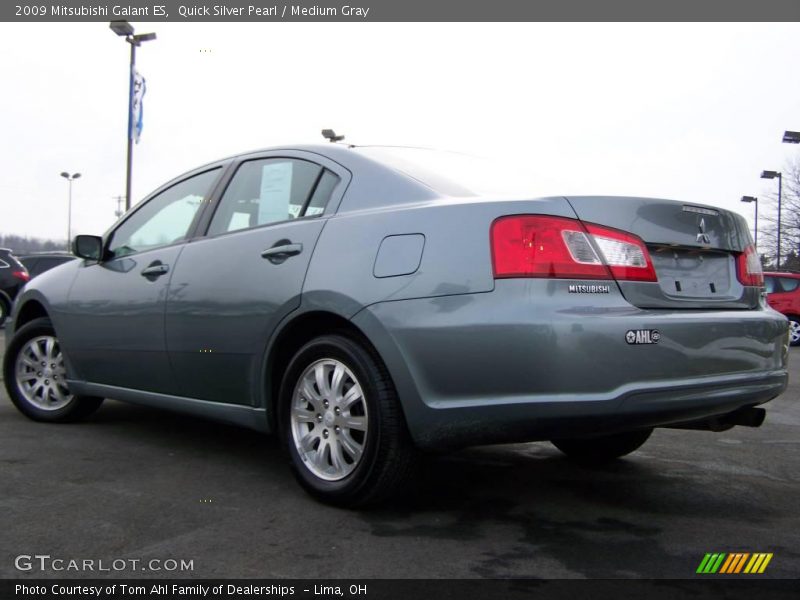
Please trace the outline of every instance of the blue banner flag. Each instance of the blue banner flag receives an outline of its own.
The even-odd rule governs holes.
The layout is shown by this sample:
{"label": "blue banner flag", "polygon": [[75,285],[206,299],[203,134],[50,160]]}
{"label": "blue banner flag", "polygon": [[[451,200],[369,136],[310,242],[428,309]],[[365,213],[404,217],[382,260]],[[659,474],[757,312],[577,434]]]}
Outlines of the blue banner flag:
{"label": "blue banner flag", "polygon": [[146,91],[146,83],[145,79],[138,71],[134,70],[133,75],[132,96],[131,111],[132,109],[131,122],[132,125],[130,133],[132,139],[138,144],[140,139],[141,133],[143,126],[143,97]]}

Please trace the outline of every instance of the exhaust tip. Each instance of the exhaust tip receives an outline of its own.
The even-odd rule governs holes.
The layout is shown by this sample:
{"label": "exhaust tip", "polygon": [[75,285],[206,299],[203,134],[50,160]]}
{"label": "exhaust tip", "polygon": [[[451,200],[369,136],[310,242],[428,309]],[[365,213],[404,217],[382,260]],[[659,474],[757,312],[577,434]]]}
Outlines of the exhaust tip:
{"label": "exhaust tip", "polygon": [[762,408],[757,408],[752,406],[737,410],[733,412],[705,419],[678,423],[667,426],[668,428],[720,432],[726,431],[736,426],[743,426],[756,428],[762,425],[766,416],[766,410]]}
{"label": "exhaust tip", "polygon": [[724,417],[724,421],[732,425],[736,425],[756,428],[762,425],[766,416],[766,410],[762,408],[749,407],[747,408],[741,409]]}

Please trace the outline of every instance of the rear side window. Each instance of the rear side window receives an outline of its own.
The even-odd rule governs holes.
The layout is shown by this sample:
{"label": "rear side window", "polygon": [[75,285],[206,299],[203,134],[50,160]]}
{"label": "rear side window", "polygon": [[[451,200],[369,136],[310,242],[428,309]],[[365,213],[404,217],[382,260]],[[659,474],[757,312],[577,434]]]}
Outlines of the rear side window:
{"label": "rear side window", "polygon": [[0,268],[26,269],[22,262],[13,254],[6,254],[4,259],[0,259]]}
{"label": "rear side window", "polygon": [[305,215],[312,216],[323,213],[327,204],[330,199],[335,188],[340,181],[339,177],[329,171],[325,170],[322,175],[310,200],[306,210]]}
{"label": "rear side window", "polygon": [[800,279],[781,277],[780,280],[780,286],[784,292],[792,292],[796,290],[800,284]]}
{"label": "rear side window", "polygon": [[248,161],[240,165],[221,199],[210,225],[208,233],[213,235],[270,224],[297,218],[306,214],[316,214],[311,212],[303,212],[307,202],[318,185],[323,169],[318,165],[305,160],[282,158],[272,158]]}
{"label": "rear side window", "polygon": [[768,294],[776,292],[776,280],[774,277],[766,276],[764,282],[765,286],[765,290]]}

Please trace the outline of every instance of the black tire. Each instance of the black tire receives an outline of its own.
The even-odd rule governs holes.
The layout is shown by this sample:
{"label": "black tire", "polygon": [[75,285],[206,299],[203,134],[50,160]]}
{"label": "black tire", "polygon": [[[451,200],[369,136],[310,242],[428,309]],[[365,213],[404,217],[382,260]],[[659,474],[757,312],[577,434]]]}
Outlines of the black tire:
{"label": "black tire", "polygon": [[[302,347],[291,360],[285,372],[281,386],[278,409],[278,430],[295,476],[303,488],[314,497],[328,504],[351,508],[375,504],[391,496],[411,480],[417,463],[417,451],[411,440],[395,388],[381,360],[363,344],[345,335],[332,334],[316,338]],[[353,470],[341,479],[333,481],[326,480],[313,473],[302,458],[296,446],[291,417],[291,411],[295,389],[303,375],[310,366],[325,360],[338,361],[350,371],[360,385],[366,409],[367,432],[361,440],[363,451],[359,460],[352,462]],[[308,423],[309,431],[314,430],[316,423]],[[327,428],[332,426],[323,422],[318,427]],[[338,442],[334,439],[329,440],[325,442],[332,445]],[[329,413],[334,409],[321,409]],[[336,402],[331,398],[331,406]]]}
{"label": "black tire", "polygon": [[652,429],[639,430],[589,438],[552,440],[551,443],[570,458],[581,463],[595,465],[606,463],[631,453],[638,449],[645,443],[652,433]]}
{"label": "black tire", "polygon": [[2,328],[10,312],[10,308],[8,304],[4,298],[0,294],[0,328]]}
{"label": "black tire", "polygon": [[792,316],[788,317],[790,322],[790,345],[794,347],[800,346],[800,336],[792,332],[798,332],[800,329],[800,320],[796,317]]}
{"label": "black tire", "polygon": [[45,318],[38,318],[26,324],[16,331],[8,347],[4,358],[3,371],[6,390],[11,400],[20,412],[35,421],[50,422],[72,422],[80,420],[95,412],[103,402],[103,398],[84,396],[74,396],[62,407],[52,410],[48,410],[38,407],[26,398],[21,389],[21,383],[17,381],[16,366],[18,358],[26,343],[37,337],[44,336],[50,336],[56,338],[55,332],[49,319]]}

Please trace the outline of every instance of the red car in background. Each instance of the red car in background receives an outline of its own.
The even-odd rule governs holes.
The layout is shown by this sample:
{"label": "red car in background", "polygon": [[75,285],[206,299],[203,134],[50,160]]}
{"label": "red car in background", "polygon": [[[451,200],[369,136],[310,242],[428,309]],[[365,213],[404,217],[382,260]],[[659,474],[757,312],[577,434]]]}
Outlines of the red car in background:
{"label": "red car in background", "polygon": [[800,345],[800,274],[796,273],[766,272],[764,276],[768,304],[775,310],[789,317],[791,335],[790,339],[792,347]]}

